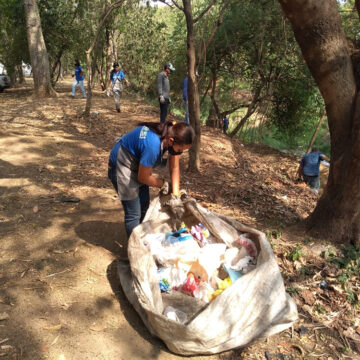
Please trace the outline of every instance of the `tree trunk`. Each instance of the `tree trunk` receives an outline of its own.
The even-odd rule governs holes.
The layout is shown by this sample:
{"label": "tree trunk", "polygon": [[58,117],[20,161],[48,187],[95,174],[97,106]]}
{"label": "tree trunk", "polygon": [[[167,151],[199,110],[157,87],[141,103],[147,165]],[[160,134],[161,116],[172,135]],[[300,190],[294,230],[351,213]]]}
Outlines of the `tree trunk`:
{"label": "tree trunk", "polygon": [[26,18],[27,36],[32,69],[34,81],[35,95],[38,97],[48,97],[55,94],[50,82],[50,75],[49,60],[47,51],[43,36],[39,12],[37,2],[37,0],[24,0],[25,14]]}
{"label": "tree trunk", "polygon": [[110,76],[110,72],[112,68],[113,62],[117,60],[114,56],[115,52],[114,50],[113,31],[110,27],[106,27],[106,40],[107,44],[106,49],[106,69],[105,80],[105,84],[107,84]]}
{"label": "tree trunk", "polygon": [[326,111],[324,111],[319,121],[313,134],[309,144],[306,152],[307,154],[310,153],[311,150],[314,142],[317,136],[319,130],[321,126],[326,115]]}
{"label": "tree trunk", "polygon": [[314,211],[307,220],[307,225],[315,235],[326,236],[334,241],[343,243],[347,242],[360,243],[360,100],[355,80],[353,68],[339,14],[336,0],[279,0],[282,7],[292,26],[296,39],[299,44],[304,57],[324,99],[325,103],[331,139],[331,162],[327,186]]}
{"label": "tree trunk", "polygon": [[220,110],[215,98],[216,93],[216,89],[217,73],[215,67],[212,67],[211,69],[212,85],[211,90],[211,94],[210,96],[216,116],[216,121],[214,122],[214,126],[215,128],[219,128],[221,126],[221,122],[222,120]]}
{"label": "tree trunk", "polygon": [[187,28],[187,53],[188,75],[188,99],[190,123],[195,131],[195,141],[189,151],[189,171],[199,171],[200,163],[201,126],[200,119],[200,103],[197,80],[196,77],[196,62],[195,41],[194,26],[191,3],[191,0],[183,0],[183,5]]}
{"label": "tree trunk", "polygon": [[230,134],[229,136],[232,138],[233,137],[236,135],[238,131],[242,128],[245,123],[251,116],[255,111],[257,106],[255,105],[258,103],[260,94],[262,87],[259,86],[256,90],[253,98],[252,101],[248,107],[248,108],[247,112],[243,118]]}

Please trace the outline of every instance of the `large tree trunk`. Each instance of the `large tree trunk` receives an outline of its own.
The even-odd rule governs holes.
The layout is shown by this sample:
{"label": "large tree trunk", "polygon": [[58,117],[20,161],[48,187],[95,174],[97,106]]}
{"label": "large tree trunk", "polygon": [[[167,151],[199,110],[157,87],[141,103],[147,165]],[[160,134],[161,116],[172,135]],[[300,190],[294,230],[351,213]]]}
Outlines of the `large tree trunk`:
{"label": "large tree trunk", "polygon": [[106,69],[105,80],[105,84],[107,84],[110,76],[110,72],[112,68],[113,62],[117,60],[119,60],[115,58],[115,52],[114,48],[115,46],[113,37],[114,33],[114,31],[109,25],[106,29]]}
{"label": "large tree trunk", "polygon": [[187,53],[188,75],[188,99],[190,123],[193,127],[195,131],[195,141],[189,152],[189,171],[198,171],[200,166],[200,155],[201,134],[200,111],[200,101],[196,76],[196,59],[195,42],[194,25],[192,13],[191,0],[183,0],[183,5],[187,28]]}
{"label": "large tree trunk", "polygon": [[331,164],[327,186],[314,211],[309,218],[307,223],[314,234],[324,235],[338,242],[360,242],[360,106],[360,101],[354,75],[353,68],[339,14],[336,0],[279,0],[281,5],[293,28],[296,39],[300,46],[304,57],[325,101],[331,139]]}
{"label": "large tree trunk", "polygon": [[37,97],[47,97],[55,94],[50,82],[50,75],[49,60],[47,51],[43,36],[39,12],[37,2],[37,0],[24,0],[25,14],[26,18],[27,36],[34,82],[35,93]]}

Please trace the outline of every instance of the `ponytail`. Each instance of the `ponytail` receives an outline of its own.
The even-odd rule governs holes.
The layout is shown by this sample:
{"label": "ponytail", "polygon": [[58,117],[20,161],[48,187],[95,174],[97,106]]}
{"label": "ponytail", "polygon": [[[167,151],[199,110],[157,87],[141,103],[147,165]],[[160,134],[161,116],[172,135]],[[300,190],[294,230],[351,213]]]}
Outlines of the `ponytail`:
{"label": "ponytail", "polygon": [[188,145],[193,143],[195,137],[195,133],[192,127],[188,124],[184,122],[166,121],[165,123],[145,122],[139,123],[138,126],[145,126],[147,127],[159,136],[162,141],[166,137],[172,137],[175,143],[179,145]]}

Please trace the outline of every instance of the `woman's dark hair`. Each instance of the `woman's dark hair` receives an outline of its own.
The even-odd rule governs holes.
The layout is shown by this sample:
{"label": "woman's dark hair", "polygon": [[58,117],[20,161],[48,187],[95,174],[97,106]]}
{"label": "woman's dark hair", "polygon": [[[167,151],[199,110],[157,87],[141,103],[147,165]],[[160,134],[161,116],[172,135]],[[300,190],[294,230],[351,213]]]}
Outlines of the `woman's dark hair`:
{"label": "woman's dark hair", "polygon": [[76,59],[75,61],[75,65],[78,66],[80,66],[80,64],[79,60]]}
{"label": "woman's dark hair", "polygon": [[192,127],[188,124],[184,122],[166,121],[165,123],[149,122],[143,122],[138,124],[138,126],[145,126],[147,127],[159,136],[162,141],[166,137],[172,137],[175,143],[179,145],[188,145],[193,143],[195,137],[195,133]]}

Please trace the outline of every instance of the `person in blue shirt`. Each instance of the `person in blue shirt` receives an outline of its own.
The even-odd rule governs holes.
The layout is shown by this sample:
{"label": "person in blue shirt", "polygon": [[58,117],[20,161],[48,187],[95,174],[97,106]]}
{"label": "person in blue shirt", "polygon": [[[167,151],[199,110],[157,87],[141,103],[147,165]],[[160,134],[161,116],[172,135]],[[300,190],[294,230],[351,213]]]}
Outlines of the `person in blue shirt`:
{"label": "person in blue shirt", "polygon": [[189,124],[189,116],[188,99],[188,76],[186,76],[183,82],[182,90],[183,94],[183,101],[185,109],[185,115],[184,122],[188,124]]}
{"label": "person in blue shirt", "polygon": [[320,153],[317,148],[313,148],[310,153],[303,156],[298,169],[298,174],[301,179],[302,176],[306,184],[317,194],[319,190],[320,184],[320,177],[319,179],[320,171],[320,162],[324,160],[330,162],[330,159],[325,155]]}
{"label": "person in blue shirt", "polygon": [[125,76],[124,71],[120,70],[118,62],[114,62],[112,71],[110,72],[110,76],[108,84],[107,95],[108,96],[110,96],[110,91],[109,87],[111,83],[112,84],[112,88],[115,104],[115,105],[117,112],[121,112],[120,105],[120,97],[121,99],[123,88],[122,83],[124,80],[128,86],[130,84],[129,83]]}
{"label": "person in blue shirt", "polygon": [[142,222],[149,206],[150,199],[149,192],[149,187],[156,187],[160,189],[165,189],[170,186],[165,180],[152,175],[152,171],[154,167],[165,166],[168,161],[172,191],[172,195],[171,200],[175,206],[180,198],[180,171],[179,156],[185,150],[189,149],[193,142],[195,135],[193,128],[189,125],[183,122],[176,123],[169,121],[163,123],[148,122],[140,123],[136,128],[125,135],[116,144],[110,152],[108,168],[108,176],[112,183],[122,203],[125,216],[125,226],[128,237],[136,226]]}
{"label": "person in blue shirt", "polygon": [[226,116],[223,120],[223,130],[224,134],[226,134],[229,126],[229,118],[227,117]]}
{"label": "person in blue shirt", "polygon": [[74,67],[75,65],[75,72],[72,76],[74,77],[75,75],[75,80],[72,85],[72,98],[75,98],[75,90],[77,85],[80,85],[80,89],[81,89],[84,100],[86,98],[86,94],[84,86],[84,73],[81,65],[80,64],[79,60],[75,60]]}

